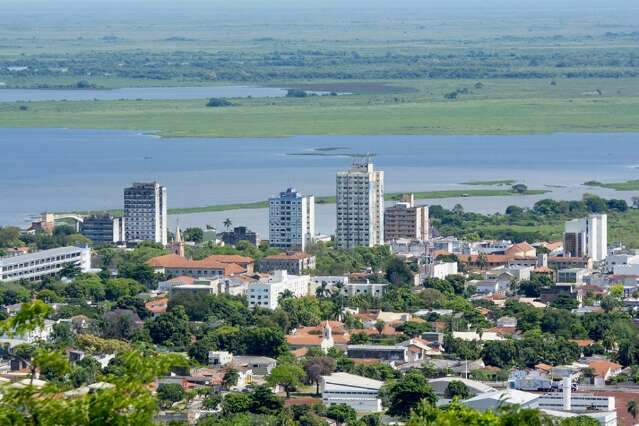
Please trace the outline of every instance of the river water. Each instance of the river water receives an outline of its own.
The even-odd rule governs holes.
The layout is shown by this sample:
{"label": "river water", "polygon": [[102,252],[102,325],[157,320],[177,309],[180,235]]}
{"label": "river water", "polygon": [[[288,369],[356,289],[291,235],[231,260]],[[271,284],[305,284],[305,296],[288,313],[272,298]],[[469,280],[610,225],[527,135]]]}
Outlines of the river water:
{"label": "river water", "polygon": [[[62,129],[0,129],[0,225],[24,225],[31,216],[40,212],[121,208],[123,188],[135,181],[157,180],[168,188],[169,207],[185,207],[264,200],[291,185],[305,193],[320,195],[334,195],[335,172],[349,167],[354,158],[367,153],[371,155],[376,167],[385,171],[385,185],[388,192],[478,188],[460,184],[470,180],[514,179],[533,188],[544,188],[553,191],[542,196],[473,197],[423,201],[448,206],[460,203],[468,210],[487,213],[502,211],[509,205],[530,206],[540,198],[579,199],[584,192],[595,192],[603,196],[630,199],[636,192],[619,192],[583,187],[582,183],[589,180],[620,181],[639,178],[639,134],[627,133],[603,134],[552,134],[521,136],[305,136],[282,138],[161,138],[130,131]],[[248,225],[262,234],[266,233],[267,214],[264,209],[182,215],[178,218],[182,226],[210,224],[219,228],[227,216],[237,225]],[[317,230],[329,234],[334,228],[334,205],[319,205],[317,209]],[[171,216],[171,225],[178,217]]]}

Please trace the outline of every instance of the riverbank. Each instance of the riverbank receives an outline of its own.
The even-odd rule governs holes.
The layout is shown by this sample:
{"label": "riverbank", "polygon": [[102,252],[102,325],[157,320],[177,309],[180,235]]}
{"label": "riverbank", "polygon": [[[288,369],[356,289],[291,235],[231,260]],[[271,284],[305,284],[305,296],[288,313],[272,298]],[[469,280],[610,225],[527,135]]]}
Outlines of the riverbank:
{"label": "riverbank", "polygon": [[[461,197],[513,196],[540,195],[550,191],[544,190],[528,190],[525,194],[516,193],[510,190],[488,189],[479,189],[477,190],[452,190],[412,192],[416,199],[441,199]],[[236,210],[261,209],[268,207],[268,201],[256,201],[258,202],[222,204],[195,207],[175,208],[168,209],[168,215],[181,215],[201,213],[209,213]],[[116,216],[121,216],[124,212],[120,209],[111,209],[107,210],[85,211],[63,212],[82,215],[103,214],[110,214]],[[317,204],[335,204],[336,200],[336,196],[319,196],[315,198]],[[403,192],[385,193],[385,201],[399,200]]]}

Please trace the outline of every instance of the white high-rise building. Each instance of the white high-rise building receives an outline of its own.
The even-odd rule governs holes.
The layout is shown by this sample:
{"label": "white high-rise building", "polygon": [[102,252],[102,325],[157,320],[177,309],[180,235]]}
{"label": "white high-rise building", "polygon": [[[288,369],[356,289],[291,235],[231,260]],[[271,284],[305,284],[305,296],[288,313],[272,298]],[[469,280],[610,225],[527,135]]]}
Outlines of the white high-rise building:
{"label": "white high-rise building", "polygon": [[588,256],[594,261],[601,261],[605,259],[607,255],[607,214],[592,214],[585,218],[570,220],[565,223],[564,240],[564,253],[577,257],[583,257]]}
{"label": "white high-rise building", "polygon": [[336,182],[336,209],[337,215],[336,244],[339,249],[348,249],[358,246],[366,246],[370,247],[383,244],[384,240],[384,171],[375,171],[371,162],[366,160],[360,163],[354,163],[350,170],[337,172]]}
{"label": "white high-rise building", "polygon": [[163,245],[167,245],[167,195],[166,188],[155,182],[150,183],[135,183],[130,187],[124,189],[125,238],[127,242],[146,241],[150,241],[160,243]]}
{"label": "white high-rise building", "polygon": [[278,197],[269,198],[269,245],[273,247],[285,249],[298,249],[304,251],[312,241],[315,231],[315,200],[314,196],[304,196],[298,192],[293,188],[289,188],[285,191],[280,193]]}

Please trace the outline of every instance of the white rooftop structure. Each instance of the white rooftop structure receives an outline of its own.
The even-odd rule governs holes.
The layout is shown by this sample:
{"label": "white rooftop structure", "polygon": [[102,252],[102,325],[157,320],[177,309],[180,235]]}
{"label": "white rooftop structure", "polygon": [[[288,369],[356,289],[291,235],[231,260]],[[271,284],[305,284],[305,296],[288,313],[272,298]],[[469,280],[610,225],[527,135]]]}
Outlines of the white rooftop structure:
{"label": "white rooftop structure", "polygon": [[507,403],[512,404],[519,405],[524,408],[537,408],[537,401],[540,397],[540,395],[528,392],[521,391],[513,389],[506,389],[480,394],[472,398],[463,401],[464,404],[470,407],[481,411],[494,410],[502,406]]}
{"label": "white rooftop structure", "polygon": [[322,402],[328,406],[334,404],[346,404],[359,412],[382,412],[382,407],[379,392],[384,383],[380,381],[367,378],[347,373],[339,372],[326,376],[322,376],[321,382]]}

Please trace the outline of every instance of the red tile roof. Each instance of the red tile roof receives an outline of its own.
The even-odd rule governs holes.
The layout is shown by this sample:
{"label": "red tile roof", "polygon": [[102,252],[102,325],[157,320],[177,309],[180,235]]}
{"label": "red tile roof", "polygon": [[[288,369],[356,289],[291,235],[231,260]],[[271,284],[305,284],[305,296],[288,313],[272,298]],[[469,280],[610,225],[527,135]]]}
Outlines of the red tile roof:
{"label": "red tile roof", "polygon": [[569,341],[570,341],[577,344],[577,346],[581,347],[581,348],[589,346],[593,344],[594,342],[593,340],[589,339],[569,339]]}
{"label": "red tile roof", "polygon": [[595,360],[591,362],[588,366],[589,368],[593,369],[598,377],[605,377],[610,369],[618,369],[622,367],[621,365],[607,360],[602,359],[600,360]]}
{"label": "red tile roof", "polygon": [[250,257],[238,255],[212,255],[205,258],[222,263],[232,263],[240,265],[254,263],[254,260]]}
{"label": "red tile roof", "polygon": [[191,268],[196,269],[206,269],[219,270],[223,271],[224,275],[240,274],[246,271],[239,265],[232,263],[223,263],[209,257],[201,260],[194,260],[173,254],[169,254],[167,255],[155,257],[150,259],[146,262],[149,266],[163,268],[174,268],[187,269]]}
{"label": "red tile roof", "polygon": [[168,298],[160,298],[162,299],[158,299],[152,300],[146,303],[145,304],[146,309],[152,312],[157,314],[164,313],[167,311]]}
{"label": "red tile roof", "polygon": [[301,260],[309,257],[311,256],[303,252],[286,252],[288,253],[283,253],[264,257],[263,260]]}

